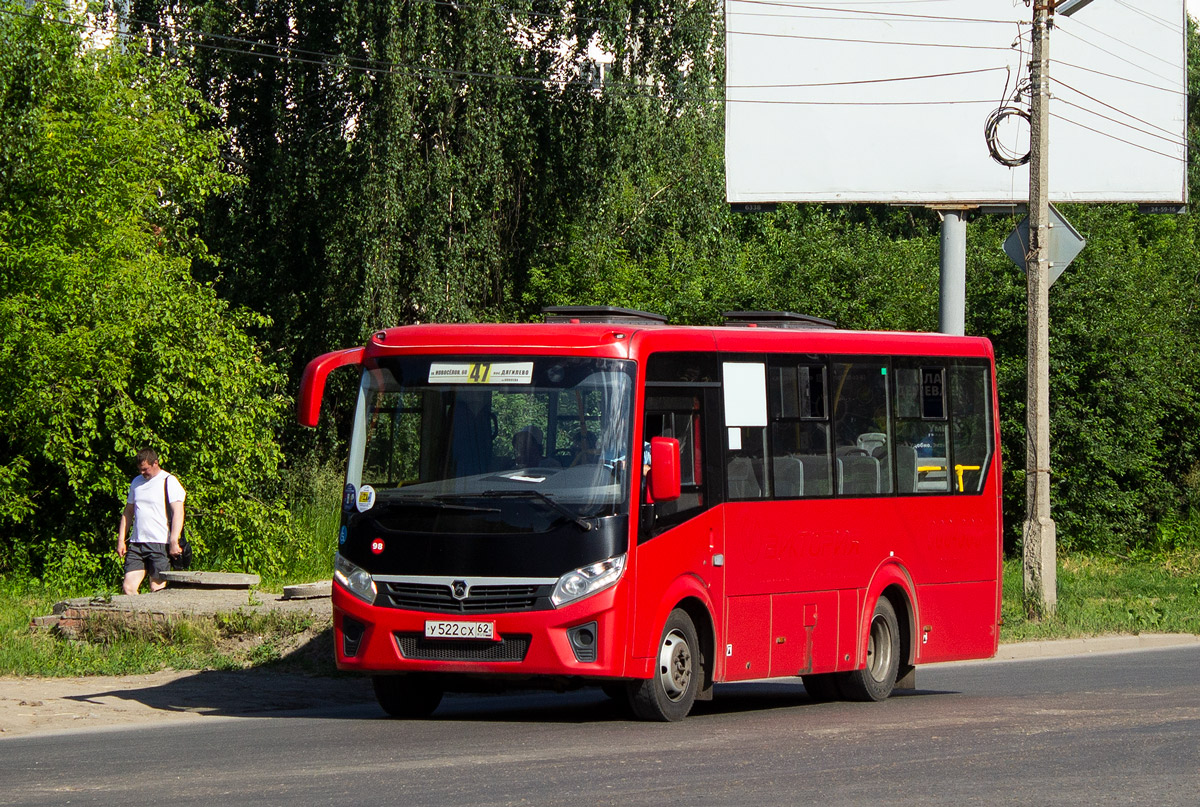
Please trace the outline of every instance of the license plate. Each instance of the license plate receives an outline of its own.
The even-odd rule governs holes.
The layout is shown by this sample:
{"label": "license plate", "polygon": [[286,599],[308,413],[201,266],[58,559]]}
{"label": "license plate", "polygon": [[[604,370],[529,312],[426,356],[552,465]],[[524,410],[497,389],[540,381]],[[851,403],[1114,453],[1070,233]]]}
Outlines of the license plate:
{"label": "license plate", "polygon": [[456,621],[426,620],[425,625],[425,638],[432,638],[494,640],[494,622]]}

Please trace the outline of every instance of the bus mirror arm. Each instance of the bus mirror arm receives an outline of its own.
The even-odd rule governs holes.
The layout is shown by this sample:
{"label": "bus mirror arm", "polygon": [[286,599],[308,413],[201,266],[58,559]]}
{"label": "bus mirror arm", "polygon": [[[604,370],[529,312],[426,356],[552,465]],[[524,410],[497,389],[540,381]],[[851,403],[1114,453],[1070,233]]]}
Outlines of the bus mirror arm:
{"label": "bus mirror arm", "polygon": [[325,382],[330,372],[344,366],[361,364],[364,352],[363,346],[326,353],[309,362],[303,374],[299,391],[297,417],[300,424],[309,427],[315,427],[318,423]]}
{"label": "bus mirror arm", "polygon": [[638,517],[639,543],[646,538],[650,537],[653,529],[655,513],[655,506],[653,502],[644,502],[639,507]]}

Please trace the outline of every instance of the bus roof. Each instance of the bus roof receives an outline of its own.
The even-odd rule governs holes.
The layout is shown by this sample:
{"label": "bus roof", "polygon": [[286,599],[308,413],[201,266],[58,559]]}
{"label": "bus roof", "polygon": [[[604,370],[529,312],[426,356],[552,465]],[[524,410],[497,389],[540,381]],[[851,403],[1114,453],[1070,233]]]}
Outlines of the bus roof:
{"label": "bus roof", "polygon": [[935,333],[844,330],[823,328],[805,329],[734,326],[704,326],[587,322],[515,324],[426,324],[397,327],[376,333],[366,347],[364,358],[398,354],[421,353],[445,354],[584,355],[613,358],[634,358],[655,351],[717,351],[729,353],[761,353],[870,354],[993,357],[991,343],[984,337],[961,337]]}

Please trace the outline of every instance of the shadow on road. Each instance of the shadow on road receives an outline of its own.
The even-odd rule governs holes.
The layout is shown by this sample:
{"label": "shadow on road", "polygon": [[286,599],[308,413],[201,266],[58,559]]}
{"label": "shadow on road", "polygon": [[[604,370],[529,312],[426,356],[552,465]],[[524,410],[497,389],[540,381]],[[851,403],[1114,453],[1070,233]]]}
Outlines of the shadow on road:
{"label": "shadow on road", "polygon": [[187,674],[160,685],[102,690],[64,698],[84,704],[102,705],[108,698],[137,703],[152,710],[223,716],[282,716],[287,713],[374,702],[369,680],[354,676],[324,677],[274,671],[266,668],[237,671],[205,671]]}

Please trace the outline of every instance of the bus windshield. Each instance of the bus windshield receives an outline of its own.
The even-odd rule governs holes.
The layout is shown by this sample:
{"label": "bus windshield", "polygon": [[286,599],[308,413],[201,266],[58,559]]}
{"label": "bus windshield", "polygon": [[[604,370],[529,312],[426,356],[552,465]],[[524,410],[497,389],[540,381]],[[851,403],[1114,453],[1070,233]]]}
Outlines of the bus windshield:
{"label": "bus windshield", "polygon": [[486,512],[494,530],[498,518],[511,529],[540,531],[566,518],[589,528],[583,520],[628,512],[634,372],[633,362],[603,359],[554,357],[384,357],[364,368],[347,478],[350,485],[369,486],[385,510],[410,506],[416,511],[438,510],[438,522],[446,529],[457,515],[474,524]]}

